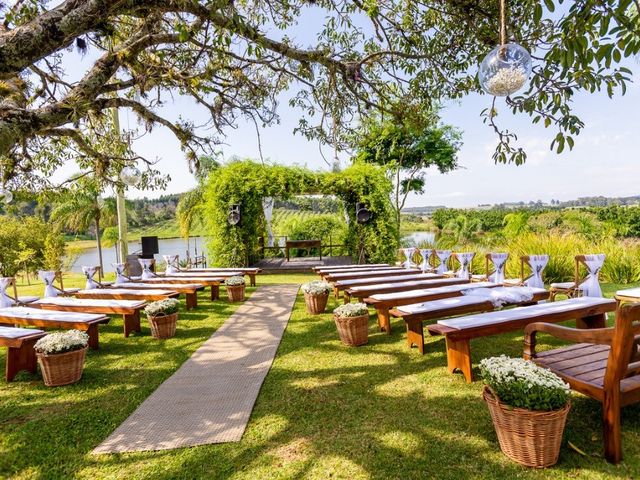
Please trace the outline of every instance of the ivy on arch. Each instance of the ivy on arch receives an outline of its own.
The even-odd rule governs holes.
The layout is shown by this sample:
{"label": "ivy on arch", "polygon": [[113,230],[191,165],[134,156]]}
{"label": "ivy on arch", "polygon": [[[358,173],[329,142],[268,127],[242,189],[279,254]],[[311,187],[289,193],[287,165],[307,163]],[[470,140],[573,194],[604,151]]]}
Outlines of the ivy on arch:
{"label": "ivy on arch", "polygon": [[[251,255],[257,250],[259,237],[266,235],[266,225],[262,204],[263,197],[277,197],[285,200],[297,195],[309,195],[313,194],[334,195],[344,203],[349,220],[346,242],[348,252],[358,261],[361,253],[365,262],[391,262],[395,260],[399,236],[393,221],[393,209],[390,199],[392,185],[383,167],[364,163],[357,163],[339,172],[317,172],[298,166],[265,165],[251,160],[235,160],[216,170],[209,177],[205,191],[205,204],[204,213],[210,239],[208,245],[210,255],[218,266],[247,266]],[[367,224],[357,224],[355,217],[355,202],[364,202],[372,214],[372,218]],[[234,226],[228,224],[227,217],[230,206],[238,203],[241,208],[241,223]]]}

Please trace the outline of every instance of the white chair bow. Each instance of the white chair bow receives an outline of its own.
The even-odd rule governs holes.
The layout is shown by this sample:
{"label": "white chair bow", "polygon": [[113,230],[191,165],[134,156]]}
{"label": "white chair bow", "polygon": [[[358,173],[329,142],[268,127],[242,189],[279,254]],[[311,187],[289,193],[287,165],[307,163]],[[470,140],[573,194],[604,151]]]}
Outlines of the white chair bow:
{"label": "white chair bow", "polygon": [[6,290],[12,281],[12,277],[0,277],[0,308],[10,307],[15,304],[14,300],[7,294]]}
{"label": "white chair bow", "polygon": [[599,282],[599,274],[606,257],[604,254],[591,254],[589,255],[585,255],[585,264],[588,270],[588,275],[585,280],[581,283],[579,287],[582,292],[582,295],[588,297],[601,297],[603,296]]}
{"label": "white chair bow", "polygon": [[166,264],[166,273],[169,274],[178,273],[179,271],[179,265],[178,258],[179,260],[179,255],[163,255],[163,259],[165,260]]}
{"label": "white chair bow", "polygon": [[142,267],[143,270],[141,276],[142,279],[150,279],[154,278],[154,274],[151,270],[151,268],[155,261],[154,259],[139,259],[139,262]]}
{"label": "white chair bow", "polygon": [[44,297],[58,297],[58,290],[53,286],[55,279],[56,275],[56,271],[46,271],[42,270],[38,272],[39,278],[45,283]]}
{"label": "white chair bow", "polygon": [[99,284],[93,279],[94,276],[97,271],[97,267],[83,266],[82,269],[84,275],[86,279],[85,289],[89,290],[99,288]]}
{"label": "white chair bow", "polygon": [[440,274],[444,274],[447,270],[447,263],[450,257],[452,252],[449,250],[436,250],[435,253],[441,263],[437,266],[436,273]]}
{"label": "white chair bow", "polygon": [[406,260],[404,263],[404,268],[409,269],[411,269],[414,265],[412,261],[412,258],[416,251],[416,248],[411,247],[413,248],[403,248],[402,250],[405,256]]}
{"label": "white chair bow", "polygon": [[125,275],[126,268],[126,264],[124,263],[114,263],[111,265],[115,268],[116,278],[115,283],[125,283],[129,282],[129,280]]}
{"label": "white chair bow", "polygon": [[432,250],[428,249],[420,249],[419,251],[422,258],[422,262],[420,267],[423,272],[427,272],[426,271],[431,269],[431,267],[429,264],[429,258],[431,254]]}
{"label": "white chair bow", "polygon": [[465,252],[463,253],[457,253],[456,255],[460,263],[460,267],[456,274],[456,278],[469,279],[470,277],[470,269],[471,263],[475,255],[475,252]]}
{"label": "white chair bow", "polygon": [[528,260],[528,264],[532,272],[530,277],[526,279],[525,284],[526,286],[534,288],[544,288],[544,284],[542,274],[548,263],[549,259],[549,255],[530,255]]}
{"label": "white chair bow", "polygon": [[491,253],[489,258],[493,265],[495,270],[493,274],[489,276],[488,280],[492,282],[500,284],[504,282],[505,278],[505,270],[506,264],[509,254],[507,253]]}

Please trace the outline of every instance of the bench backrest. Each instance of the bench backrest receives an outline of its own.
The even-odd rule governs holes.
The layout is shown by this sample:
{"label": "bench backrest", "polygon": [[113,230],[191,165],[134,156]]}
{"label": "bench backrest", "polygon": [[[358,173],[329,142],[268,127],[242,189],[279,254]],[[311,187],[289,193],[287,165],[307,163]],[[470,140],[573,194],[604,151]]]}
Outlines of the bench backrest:
{"label": "bench backrest", "polygon": [[605,390],[614,389],[618,390],[620,381],[624,378],[631,376],[635,376],[640,374],[640,360],[637,347],[638,341],[636,338],[640,333],[640,303],[620,303],[616,311],[616,317],[611,339],[611,344],[604,381],[604,386]]}

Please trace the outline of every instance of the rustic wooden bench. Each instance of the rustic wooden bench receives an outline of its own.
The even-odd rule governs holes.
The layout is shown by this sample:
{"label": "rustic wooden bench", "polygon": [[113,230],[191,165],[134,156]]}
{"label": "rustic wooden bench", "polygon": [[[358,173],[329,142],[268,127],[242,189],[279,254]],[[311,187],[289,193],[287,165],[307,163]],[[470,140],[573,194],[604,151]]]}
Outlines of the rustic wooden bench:
{"label": "rustic wooden bench", "polygon": [[[132,283],[148,284],[155,288],[174,290],[173,285],[184,285],[199,284],[205,287],[210,287],[211,293],[211,301],[218,300],[220,285],[226,280],[222,277],[161,277],[146,279],[142,279],[139,277],[130,277]],[[122,287],[126,288],[126,283],[122,283]],[[171,288],[167,288],[170,284]]]}
{"label": "rustic wooden bench", "polygon": [[[486,298],[474,295],[461,296],[406,305],[391,310],[390,314],[395,317],[401,317],[405,321],[407,332],[407,343],[409,347],[417,346],[420,353],[424,355],[424,339],[423,322],[473,313],[479,313],[492,311],[496,309],[495,305]],[[513,303],[505,301],[504,306],[517,306],[532,305],[549,298],[549,292],[544,289],[526,289],[532,293],[531,300]],[[505,287],[511,289],[519,289],[524,287]]]}
{"label": "rustic wooden bench", "polygon": [[240,272],[250,278],[250,286],[256,286],[256,276],[262,272],[262,268],[253,267],[231,268],[208,268],[201,267],[197,268],[180,269],[181,273],[187,273],[197,277],[202,273],[211,274],[217,276],[225,275],[230,272]]}
{"label": "rustic wooden bench", "polygon": [[389,264],[354,264],[350,265],[322,266],[311,267],[313,271],[319,274],[324,273],[333,273],[353,271],[362,270],[373,270],[378,269],[393,268],[393,266]]}
{"label": "rustic wooden bench", "polygon": [[578,328],[600,328],[605,325],[606,313],[614,311],[616,306],[615,300],[611,299],[591,297],[580,297],[561,301],[544,303],[530,306],[466,316],[443,320],[439,320],[437,324],[428,326],[428,330],[431,335],[445,335],[447,354],[448,370],[451,374],[458,369],[463,373],[467,383],[472,381],[472,370],[470,344],[471,339],[499,334],[514,331],[522,330],[531,323],[540,322],[556,323],[575,319]]}
{"label": "rustic wooden bench", "polygon": [[323,279],[329,282],[335,282],[354,279],[360,279],[390,276],[402,276],[410,274],[416,274],[423,273],[418,269],[406,269],[398,267],[392,267],[394,268],[383,269],[379,269],[360,271],[347,272],[333,273],[322,275]]}
{"label": "rustic wooden bench", "polygon": [[89,336],[89,346],[93,349],[99,349],[98,324],[107,324],[110,320],[108,316],[100,314],[79,313],[71,312],[49,311],[43,310],[39,308],[23,307],[10,307],[0,309],[0,325],[7,326],[18,325],[57,329],[74,329],[86,331]]}
{"label": "rustic wooden bench", "polygon": [[364,301],[369,298],[379,295],[387,295],[398,294],[410,296],[412,291],[425,290],[434,288],[454,286],[457,285],[469,284],[469,280],[443,277],[443,278],[428,279],[419,281],[394,282],[382,283],[371,285],[353,287],[344,291],[345,299],[351,300],[351,298],[355,298],[359,301]]}
{"label": "rustic wooden bench", "polygon": [[430,301],[446,298],[461,296],[464,290],[475,288],[490,288],[495,287],[499,285],[487,282],[471,284],[468,279],[446,278],[441,280],[433,280],[425,283],[422,288],[409,285],[380,286],[375,290],[366,287],[360,291],[358,295],[366,295],[361,301],[376,309],[378,324],[381,330],[391,334],[390,310],[398,306]]}
{"label": "rustic wooden bench", "polygon": [[[569,384],[571,388],[602,403],[605,457],[609,462],[618,463],[622,458],[621,421],[621,408],[640,401],[640,352],[638,348],[638,336],[640,332],[640,303],[628,304],[622,303],[617,308],[614,328],[600,328],[592,330],[579,330],[546,323],[532,323],[525,328],[525,338],[524,357],[553,371]],[[543,332],[565,341],[573,342],[576,344],[542,352],[535,353],[537,332]]]}
{"label": "rustic wooden bench", "polygon": [[125,283],[119,283],[113,284],[111,288],[116,289],[147,290],[152,290],[157,289],[174,291],[185,295],[186,310],[189,310],[197,307],[197,292],[205,289],[204,285],[195,283],[189,284],[156,283],[132,282]]}
{"label": "rustic wooden bench", "polygon": [[47,333],[42,330],[0,326],[0,346],[7,346],[7,352],[5,374],[5,378],[7,382],[13,381],[17,373],[23,370],[25,370],[35,374],[37,370],[37,363],[34,344]]}
{"label": "rustic wooden bench", "polygon": [[431,280],[444,278],[444,276],[432,273],[420,273],[418,274],[410,274],[399,276],[378,277],[359,279],[345,280],[339,281],[334,283],[334,293],[338,296],[340,292],[346,290],[364,286],[392,283]]}
{"label": "rustic wooden bench", "polygon": [[120,289],[113,289],[103,289],[81,290],[74,295],[78,298],[95,299],[137,300],[152,301],[163,300],[169,298],[175,298],[179,296],[179,292],[161,289],[146,290]]}
{"label": "rustic wooden bench", "polygon": [[48,297],[35,302],[32,306],[47,310],[77,312],[86,313],[98,313],[123,316],[123,324],[124,336],[128,337],[131,332],[141,332],[140,317],[141,310],[147,305],[146,301],[136,300],[91,299],[84,299],[68,297]]}

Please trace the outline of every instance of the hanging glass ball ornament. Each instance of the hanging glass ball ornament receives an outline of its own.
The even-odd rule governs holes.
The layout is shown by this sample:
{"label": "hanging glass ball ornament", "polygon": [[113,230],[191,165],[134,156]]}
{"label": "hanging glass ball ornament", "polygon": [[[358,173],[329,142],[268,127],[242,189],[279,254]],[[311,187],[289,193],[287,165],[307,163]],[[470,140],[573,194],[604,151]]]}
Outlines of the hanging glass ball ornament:
{"label": "hanging glass ball ornament", "polygon": [[128,186],[134,187],[140,183],[141,172],[135,167],[131,166],[125,166],[121,171],[120,176],[120,180]]}
{"label": "hanging glass ball ornament", "polygon": [[532,64],[530,55],[526,49],[519,45],[514,43],[508,43],[497,47],[490,52],[483,60],[480,66],[479,73],[479,80],[483,90],[492,95],[497,96],[508,96],[520,90],[525,84],[531,74]]}
{"label": "hanging glass ball ornament", "polygon": [[10,204],[13,199],[13,195],[11,191],[3,187],[0,187],[0,201],[4,202],[6,204]]}

